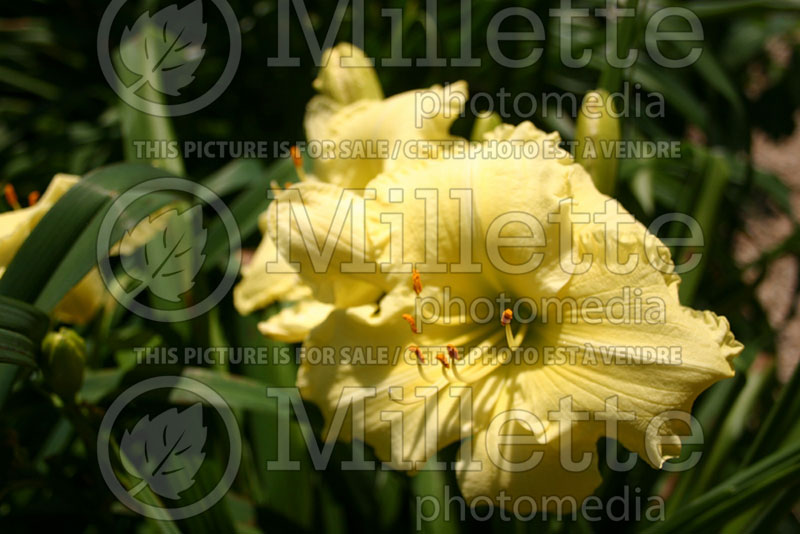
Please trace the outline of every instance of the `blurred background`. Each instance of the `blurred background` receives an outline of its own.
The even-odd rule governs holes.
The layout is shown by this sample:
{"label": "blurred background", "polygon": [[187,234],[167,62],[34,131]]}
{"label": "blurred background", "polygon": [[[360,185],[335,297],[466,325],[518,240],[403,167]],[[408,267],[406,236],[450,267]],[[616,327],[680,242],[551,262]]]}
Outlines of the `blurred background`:
{"label": "blurred background", "polygon": [[[663,531],[800,532],[798,456],[781,465],[781,476],[764,479],[765,468],[752,469],[762,459],[775,457],[800,440],[800,317],[798,313],[800,176],[800,1],[702,0],[691,2],[647,2],[647,10],[671,5],[688,7],[701,19],[704,33],[700,60],[683,69],[663,69],[641,52],[635,66],[622,73],[618,83],[646,103],[661,94],[665,103],[662,117],[631,116],[620,119],[623,139],[680,142],[680,159],[621,159],[615,196],[646,225],[665,212],[687,213],[699,221],[706,237],[701,266],[684,276],[681,292],[683,303],[725,315],[745,349],[736,362],[737,376],[716,385],[700,397],[695,412],[706,436],[703,458],[695,469],[680,475],[654,471],[641,462],[629,473],[607,473],[597,494],[607,501],[628,486],[641,488],[640,501],[657,494],[668,502]],[[65,532],[175,532],[342,532],[353,528],[381,532],[414,531],[421,497],[458,491],[453,473],[423,473],[413,478],[394,472],[313,471],[296,421],[291,424],[292,456],[302,461],[299,472],[270,472],[264,466],[276,457],[277,403],[266,400],[265,385],[293,386],[295,364],[180,367],[137,365],[133,347],[276,346],[259,335],[255,325],[264,314],[239,317],[228,296],[218,308],[198,319],[175,325],[145,321],[110,302],[92,322],[78,329],[87,341],[89,357],[77,420],[40,390],[35,375],[20,377],[0,413],[0,525],[5,533],[52,527]],[[278,54],[278,0],[229,0],[242,32],[242,58],[230,86],[215,102],[198,112],[169,120],[144,116],[122,103],[103,77],[97,58],[97,29],[107,4],[99,0],[30,0],[0,5],[0,184],[12,183],[21,197],[44,189],[55,173],[82,174],[108,164],[135,159],[134,140],[248,140],[295,143],[304,139],[302,118],[316,72],[296,11],[291,9],[290,48],[300,67],[267,67],[267,59]],[[172,524],[141,518],[117,503],[99,475],[90,439],[103,413],[119,392],[143,378],[167,373],[188,375],[212,386],[233,406],[243,432],[243,465],[233,488],[220,503],[200,516]],[[572,29],[575,55],[592,48],[592,61],[583,69],[564,68],[559,58],[559,24],[547,14],[557,1],[472,2],[472,55],[481,59],[481,67],[376,68],[386,95],[445,82],[467,80],[471,92],[574,95],[577,102],[605,76],[606,21],[598,16],[575,18]],[[187,158],[165,164],[172,171],[217,188],[236,216],[247,253],[259,243],[256,216],[266,207],[268,182],[296,179],[287,159]],[[505,69],[489,56],[486,35],[489,20],[500,9],[522,5],[538,13],[547,31],[543,56],[533,67]],[[367,2],[365,48],[370,57],[390,57],[389,19],[381,16],[381,8],[401,8],[404,57],[419,58],[426,55],[426,2]],[[634,532],[654,527],[635,520],[505,522],[496,517],[485,523],[468,516],[464,522],[437,520],[421,524],[425,532],[592,532],[610,528]],[[209,16],[205,55],[180,100],[200,96],[218,77],[228,55],[227,33],[220,18]],[[460,56],[462,11],[456,3],[439,4],[436,43],[441,58]],[[565,140],[575,139],[575,116],[558,116],[540,107],[530,119],[541,129],[559,131]],[[306,2],[308,20],[321,42],[338,6],[333,2]],[[123,6],[113,29],[117,35],[148,9],[154,12],[171,3],[133,0]],[[225,467],[226,441],[219,422],[209,413],[208,461]],[[532,43],[504,43],[505,55],[521,59],[531,53]],[[187,399],[174,395],[140,405],[141,415],[153,406],[186,405]],[[223,270],[216,264],[202,272],[201,287],[214,287]],[[453,131],[468,137],[474,118],[471,113],[457,121]],[[351,41],[351,15],[348,9],[336,41]],[[664,46],[665,55],[683,56],[691,43]],[[661,237],[684,237],[685,225],[664,227]],[[523,20],[509,19],[502,31],[529,31]],[[631,46],[645,50],[640,25],[633,28]],[[339,444],[330,465],[349,457],[349,446]],[[606,2],[574,1],[574,7],[603,8]],[[216,481],[208,474],[191,491],[199,491]],[[695,251],[675,246],[672,254],[683,259]],[[310,404],[311,426],[319,430],[321,419]],[[447,459],[455,454],[452,446],[439,453]],[[617,444],[601,440],[600,451]],[[737,498],[720,499],[720,490]]]}

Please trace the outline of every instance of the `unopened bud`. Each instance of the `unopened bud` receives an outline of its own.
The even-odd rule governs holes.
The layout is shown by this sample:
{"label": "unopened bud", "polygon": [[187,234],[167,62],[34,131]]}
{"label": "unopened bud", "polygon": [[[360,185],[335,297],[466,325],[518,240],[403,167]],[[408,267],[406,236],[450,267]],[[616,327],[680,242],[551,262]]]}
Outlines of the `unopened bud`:
{"label": "unopened bud", "polygon": [[591,176],[599,191],[608,195],[613,195],[617,178],[618,162],[616,155],[620,138],[620,127],[618,115],[615,111],[613,101],[608,92],[602,89],[587,93],[582,103],[580,114],[577,121],[576,138],[575,160],[583,166]]}
{"label": "unopened bud", "polygon": [[42,367],[45,378],[53,391],[64,400],[72,400],[80,389],[82,385],[86,358],[86,348],[84,340],[75,332],[71,329],[63,327],[58,332],[48,333],[42,344]]}

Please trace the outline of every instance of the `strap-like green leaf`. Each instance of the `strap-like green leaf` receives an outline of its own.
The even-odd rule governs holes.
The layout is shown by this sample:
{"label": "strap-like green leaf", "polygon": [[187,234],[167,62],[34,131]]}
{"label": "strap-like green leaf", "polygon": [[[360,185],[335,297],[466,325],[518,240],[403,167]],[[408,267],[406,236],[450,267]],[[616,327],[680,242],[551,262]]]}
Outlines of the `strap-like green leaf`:
{"label": "strap-like green leaf", "polygon": [[35,302],[50,278],[67,256],[76,243],[80,242],[84,246],[91,243],[92,247],[91,253],[81,249],[82,262],[81,269],[72,273],[73,284],[58,289],[62,296],[87,273],[96,262],[95,244],[93,240],[97,234],[80,239],[84,232],[96,228],[89,224],[111,200],[127,189],[147,180],[167,176],[168,172],[139,164],[121,164],[102,168],[88,174],[65,194],[45,215],[20,248],[0,280],[0,294],[28,302]]}
{"label": "strap-like green leaf", "polygon": [[36,347],[31,339],[24,335],[13,331],[0,328],[0,362],[32,367],[36,367],[35,353],[36,355]]}
{"label": "strap-like green leaf", "polygon": [[710,527],[732,518],[736,513],[746,511],[748,503],[757,503],[759,497],[795,484],[800,473],[800,442],[791,447],[772,454],[755,464],[739,472],[703,495],[678,510],[664,522],[643,531],[648,534],[659,534],[675,532],[698,532],[705,531]]}
{"label": "strap-like green leaf", "polygon": [[48,323],[48,319],[47,315],[35,307],[24,302],[6,297],[0,296],[0,328],[19,333],[36,342],[41,342],[47,330]]}
{"label": "strap-like green leaf", "polygon": [[[98,169],[88,174],[65,194],[44,216],[19,249],[0,280],[0,296],[6,296],[6,304],[12,299],[34,304],[41,310],[50,311],[72,287],[78,283],[97,263],[96,240],[104,211],[120,193],[147,180],[168,176],[165,171],[141,164],[121,164]],[[20,333],[9,330],[0,342],[0,360],[11,364],[0,366],[0,406],[7,395],[17,371],[16,365],[35,366],[35,354],[42,336],[34,336],[32,331]],[[140,212],[124,215],[133,218],[155,210],[170,199],[165,195],[149,195],[138,207],[134,204],[131,208]],[[13,302],[13,306],[20,309],[17,316],[8,321],[25,321],[24,315],[41,318],[43,314],[32,311],[33,307]],[[117,232],[121,233],[127,224],[117,224]],[[136,221],[130,220],[126,227],[132,227]]]}

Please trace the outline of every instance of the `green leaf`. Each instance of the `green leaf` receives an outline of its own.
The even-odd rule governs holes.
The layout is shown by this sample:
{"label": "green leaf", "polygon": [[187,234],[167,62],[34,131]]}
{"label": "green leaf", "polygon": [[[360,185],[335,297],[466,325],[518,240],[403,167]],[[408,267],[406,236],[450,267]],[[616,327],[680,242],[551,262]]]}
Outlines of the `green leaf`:
{"label": "green leaf", "polygon": [[[694,269],[681,275],[682,281],[679,289],[681,302],[688,305],[693,301],[695,293],[702,278],[710,251],[719,208],[731,174],[730,166],[725,156],[717,152],[711,152],[708,158],[708,164],[703,173],[704,177],[697,202],[694,209],[693,216],[699,225],[704,235],[704,242],[701,261]],[[698,250],[683,250],[684,259]]]}
{"label": "green leaf", "polygon": [[796,0],[727,0],[723,1],[717,0],[701,0],[689,3],[679,2],[670,2],[673,4],[688,8],[701,18],[722,17],[728,17],[739,14],[743,11],[750,11],[761,12],[765,10],[782,10],[795,11],[800,10],[800,1]]}
{"label": "green leaf", "polygon": [[[165,172],[146,165],[132,164],[121,164],[98,169],[88,174],[74,186],[47,212],[20,247],[0,280],[0,295],[34,304],[42,311],[51,311],[66,293],[82,279],[96,264],[96,246],[97,232],[102,220],[101,212],[123,191],[150,179],[164,177]],[[16,367],[3,365],[0,369],[0,403],[5,399],[16,374]],[[13,346],[24,351],[32,351],[39,348],[17,340]],[[154,199],[166,203],[166,197],[162,195]],[[26,358],[17,363],[25,365],[30,358]],[[144,203],[150,210],[153,204]]]}
{"label": "green leaf", "polygon": [[[228,205],[237,222],[242,240],[246,239],[258,228],[258,217],[268,206],[267,190],[271,181],[281,184],[296,177],[293,163],[288,158],[274,163],[262,174],[255,180],[251,182],[249,187],[237,195]],[[235,251],[229,251],[228,237],[223,222],[218,219],[213,219],[209,225],[208,243],[206,247],[207,260],[203,266],[211,267],[227,260]]]}
{"label": "green leaf", "polygon": [[795,483],[800,472],[800,441],[791,447],[771,455],[748,468],[738,472],[697,499],[682,507],[665,521],[648,529],[644,530],[644,534],[664,534],[674,532],[701,532],[730,519],[734,514],[745,511],[762,496],[778,491]]}
{"label": "green leaf", "polygon": [[4,329],[0,329],[0,363],[6,363],[25,366],[33,368],[37,366],[35,357],[38,351],[38,346],[34,344],[30,338],[20,333]]}
{"label": "green leaf", "polygon": [[[617,23],[619,27],[614,27],[612,31],[615,38],[606,44],[607,47],[614,44],[618,50],[608,50],[607,58],[611,54],[617,57],[625,57],[631,49],[635,48],[639,39],[639,19],[646,10],[638,8],[639,0],[617,1],[618,8],[631,9],[637,16],[623,18]],[[598,86],[610,93],[618,92],[624,76],[623,69],[617,68],[606,62],[602,71]]]}
{"label": "green leaf", "polygon": [[701,494],[718,477],[719,473],[723,471],[725,460],[730,459],[732,450],[745,431],[745,426],[757,404],[757,400],[769,383],[770,379],[773,375],[774,366],[759,359],[748,371],[745,385],[728,411],[724,421],[716,435],[714,444],[709,454],[698,467],[702,471],[690,490],[692,495]]}
{"label": "green leaf", "polygon": [[760,426],[756,437],[747,450],[743,464],[745,466],[749,465],[753,460],[772,450],[776,449],[785,442],[790,428],[797,423],[800,412],[800,364],[795,369],[790,380],[784,386],[777,400],[773,405],[764,421]]}
{"label": "green leaf", "polygon": [[703,131],[707,131],[710,123],[710,118],[707,108],[682,81],[678,78],[674,72],[669,72],[657,68],[645,61],[641,60],[636,63],[636,67],[631,73],[631,81],[639,83],[649,92],[662,94],[667,102],[674,106],[688,121],[700,127]]}
{"label": "green leaf", "polygon": [[0,296],[0,407],[2,407],[10,390],[17,373],[18,366],[31,367],[36,367],[36,358],[43,338],[48,328],[49,320],[46,314],[24,302]]}
{"label": "green leaf", "polygon": [[[120,113],[122,125],[123,146],[126,160],[132,162],[150,163],[178,176],[185,176],[185,169],[181,153],[181,147],[178,143],[170,117],[163,117],[154,112],[150,113],[135,109],[120,99]],[[164,37],[172,38],[168,30],[159,31],[147,20],[143,20],[146,13],[137,22],[136,35],[128,35],[123,40],[119,55],[114,55],[115,71],[119,73],[135,73],[128,86],[127,76],[121,76],[120,83],[126,83],[126,88],[122,89],[141,97],[143,101],[153,103],[154,107],[165,104],[164,92],[156,89],[162,85],[164,63],[158,54],[147,53],[147,43],[162,42]],[[189,48],[183,48],[181,55],[186,56]]]}
{"label": "green leaf", "polygon": [[[243,377],[230,375],[207,369],[190,367],[183,370],[182,375],[195,380],[211,388],[222,396],[231,408],[274,413],[276,404],[266,397],[266,385],[257,381]],[[198,397],[202,398],[202,394],[193,394],[189,385],[187,388],[173,389],[169,397],[170,402],[177,404],[192,404],[196,402]]]}
{"label": "green leaf", "polygon": [[35,343],[41,342],[47,330],[49,320],[46,314],[40,310],[22,301],[0,296],[0,328],[21,334],[29,338]]}
{"label": "green leaf", "polygon": [[113,369],[91,370],[87,370],[82,387],[79,393],[79,398],[89,403],[98,403],[100,400],[113,391],[120,385],[125,374],[125,370],[118,368]]}
{"label": "green leaf", "polygon": [[59,95],[59,88],[56,86],[13,69],[0,65],[0,79],[3,83],[49,100],[55,100]]}
{"label": "green leaf", "polygon": [[[412,525],[417,530],[427,534],[455,534],[459,532],[458,522],[451,519],[454,517],[459,517],[455,509],[451,509],[447,514],[451,521],[445,521],[446,512],[444,508],[453,506],[454,501],[446,498],[445,489],[452,492],[453,488],[448,485],[445,472],[436,470],[420,470],[413,479],[411,484],[414,497],[414,509],[413,518],[430,518],[430,520],[421,520],[419,525]],[[429,461],[437,461],[436,456]]]}
{"label": "green leaf", "polygon": [[206,187],[213,191],[218,196],[222,197],[238,191],[252,184],[261,179],[263,172],[262,166],[258,160],[250,159],[233,160],[200,182]]}
{"label": "green leaf", "polygon": [[[106,208],[101,208],[88,226],[80,235],[45,285],[35,302],[36,306],[47,311],[52,310],[68,291],[82,279],[91,269],[97,265],[96,256],[96,242],[100,227],[106,212]],[[136,201],[122,213],[111,232],[111,242],[116,243],[123,237],[125,229],[132,228],[146,216],[157,211],[166,205],[176,200],[176,192],[159,192],[149,194],[145,197]],[[110,195],[115,196],[119,193],[109,191]]]}
{"label": "green leaf", "polygon": [[[145,218],[139,223],[152,231],[154,237],[130,254],[121,256],[122,266],[138,283],[134,291],[139,292],[147,288],[156,296],[171,302],[181,302],[180,296],[190,290],[194,285],[194,280],[205,258],[203,250],[206,241],[207,231],[203,226],[202,205],[195,205],[180,212],[176,209],[164,212],[153,218]],[[132,230],[123,237],[122,244],[134,234]]]}
{"label": "green leaf", "polygon": [[[95,216],[120,193],[144,181],[165,176],[165,172],[146,165],[132,164],[121,164],[102,168],[89,173],[66,193],[44,216],[17,252],[0,281],[0,294],[29,302],[35,301],[52,274],[60,265],[67,254]],[[85,269],[73,275],[77,282],[85,276],[96,262],[96,253],[92,252],[85,259]],[[73,286],[65,288],[59,299]]]}

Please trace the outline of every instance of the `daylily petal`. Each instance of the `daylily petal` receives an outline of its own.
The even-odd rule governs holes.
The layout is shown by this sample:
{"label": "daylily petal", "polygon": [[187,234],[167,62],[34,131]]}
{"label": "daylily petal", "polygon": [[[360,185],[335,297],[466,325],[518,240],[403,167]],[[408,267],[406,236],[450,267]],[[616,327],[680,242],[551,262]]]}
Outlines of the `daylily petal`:
{"label": "daylily petal", "polygon": [[313,88],[339,105],[349,104],[362,100],[379,100],[383,98],[383,93],[371,60],[367,59],[363,51],[349,43],[340,43],[332,48],[325,50],[322,57],[322,67],[313,83]]}
{"label": "daylily petal", "polygon": [[[245,315],[262,308],[277,300],[297,300],[311,296],[311,289],[302,283],[299,276],[291,269],[289,265],[278,253],[276,243],[265,233],[250,262],[241,269],[242,279],[234,288],[234,305],[239,313]],[[267,212],[263,212],[259,218],[259,224],[263,234],[266,230]],[[277,262],[277,272],[267,272],[267,262]]]}
{"label": "daylily petal", "polygon": [[66,294],[53,310],[53,315],[58,321],[70,324],[82,325],[88,323],[96,314],[102,303],[102,297],[107,293],[98,269],[94,268],[75,286]]}
{"label": "daylily petal", "polygon": [[[374,448],[377,456],[397,469],[416,470],[440,448],[470,434],[486,420],[501,390],[499,376],[492,376],[479,383],[460,389],[443,378],[441,365],[430,366],[430,375],[437,381],[431,384],[422,378],[414,358],[406,349],[410,344],[420,341],[399,318],[394,322],[386,319],[396,316],[390,303],[384,303],[392,309],[384,316],[382,300],[380,312],[375,305],[333,311],[324,322],[311,332],[304,346],[307,356],[300,366],[297,383],[303,397],[316,403],[325,415],[327,433],[344,387],[371,387],[372,391],[362,392],[366,409],[357,412],[354,428],[365,430],[364,440]],[[485,408],[476,410],[471,421],[465,417],[463,429],[460,413],[462,398],[471,393],[474,406]],[[339,436],[346,440],[352,439],[352,408]],[[391,421],[402,419],[403,431],[390,432]],[[319,356],[325,350],[330,350],[330,358],[319,361],[313,355]]]}
{"label": "daylily petal", "polygon": [[[576,409],[603,413],[606,399],[618,396],[618,411],[634,413],[634,420],[611,416],[620,421],[619,438],[623,444],[657,467],[680,451],[680,439],[665,439],[685,429],[684,422],[674,419],[647,432],[649,423],[669,411],[689,412],[697,395],[716,381],[733,376],[732,360],[743,348],[733,337],[726,320],[710,312],[699,312],[680,305],[677,296],[677,279],[670,269],[662,273],[660,269],[672,266],[666,248],[639,223],[633,223],[619,232],[597,227],[580,235],[580,252],[592,254],[592,267],[585,273],[574,276],[558,296],[561,302],[571,304],[561,319],[550,316],[545,324],[535,326],[535,337],[529,342],[541,348],[554,347],[575,351],[575,360],[520,369],[521,381],[532,395],[543,383],[549,383],[557,390],[568,392],[574,397]],[[620,272],[620,265],[637,256],[639,262],[626,273]],[[615,357],[615,351],[641,351],[632,359]],[[592,299],[593,312],[580,314],[577,310],[589,310],[588,299]],[[647,261],[654,257],[658,258],[658,270]]]}
{"label": "daylily petal", "polygon": [[415,90],[392,96],[384,100],[359,100],[343,107],[338,107],[329,99],[317,97],[311,101],[307,109],[305,124],[307,141],[328,144],[325,155],[315,160],[315,173],[320,180],[346,187],[362,188],[379,173],[405,164],[414,154],[409,152],[408,144],[419,141],[441,141],[453,138],[449,133],[450,126],[460,115],[466,102],[467,87],[463,81],[445,87],[434,86],[426,90]]}
{"label": "daylily petal", "polygon": [[33,206],[17,210],[9,211],[0,214],[0,266],[7,267],[11,260],[35,226],[62,196],[74,185],[80,180],[78,176],[63,174],[56,174],[41,197]]}
{"label": "daylily petal", "polygon": [[259,323],[258,328],[261,333],[276,340],[291,343],[301,342],[306,338],[310,331],[324,321],[334,308],[332,305],[323,303],[310,298],[306,298],[289,305],[276,314]]}
{"label": "daylily petal", "polygon": [[[334,185],[321,182],[303,182],[283,192],[272,203],[267,213],[267,234],[276,242],[280,256],[286,261],[273,267],[275,271],[284,273],[290,270],[297,272],[302,280],[310,286],[318,300],[339,305],[352,305],[372,302],[379,292],[380,277],[367,255],[371,249],[365,229],[364,201],[361,197]],[[364,291],[365,299],[361,299],[361,292],[351,290],[359,281],[375,286],[374,291]]]}
{"label": "daylily petal", "polygon": [[[45,215],[68,190],[80,180],[78,176],[63,174],[56,174],[41,197],[33,206],[0,214],[0,277],[4,273],[6,268],[35,227]],[[106,291],[97,268],[91,271],[74,287],[66,294],[53,311],[54,317],[59,321],[72,324],[85,324],[92,318],[99,308]]]}
{"label": "daylily petal", "polygon": [[522,412],[507,412],[494,421],[492,427],[478,432],[470,443],[473,462],[480,462],[480,468],[474,466],[469,470],[462,464],[457,472],[459,486],[467,502],[474,505],[487,504],[487,500],[524,516],[546,509],[564,514],[576,507],[599,486],[602,480],[598,468],[598,456],[596,452],[596,433],[573,429],[571,441],[572,462],[580,463],[584,453],[592,454],[589,462],[576,468],[574,473],[563,468],[560,457],[562,443],[558,436],[545,442],[539,441],[531,430],[530,424],[537,424]]}
{"label": "daylily petal", "polygon": [[[550,223],[550,215],[562,214],[562,224],[569,223],[569,214],[559,202],[569,195],[569,177],[574,168],[561,150],[554,152],[559,157],[546,157],[542,151],[536,158],[512,154],[508,157],[497,157],[497,143],[508,143],[511,148],[525,142],[557,146],[557,136],[547,135],[528,122],[515,127],[504,125],[487,135],[488,142],[470,144],[471,156],[421,162],[384,173],[370,183],[368,188],[377,190],[377,201],[368,204],[371,241],[381,262],[422,264],[427,262],[445,264],[472,263],[477,272],[470,273],[459,267],[455,275],[438,268],[419,267],[426,283],[441,287],[458,284],[458,296],[469,300],[480,295],[497,295],[501,290],[527,296],[556,293],[566,283],[571,275],[561,267],[561,257],[571,252],[568,247],[551,246],[559,242],[559,226]],[[392,248],[392,241],[399,230],[383,221],[384,214],[403,214],[402,255]],[[472,256],[462,253],[464,235],[471,237]],[[395,266],[393,280],[407,275],[406,271]],[[515,241],[509,249],[509,240],[528,240],[521,244]],[[470,218],[471,226],[464,225],[464,218]]]}

